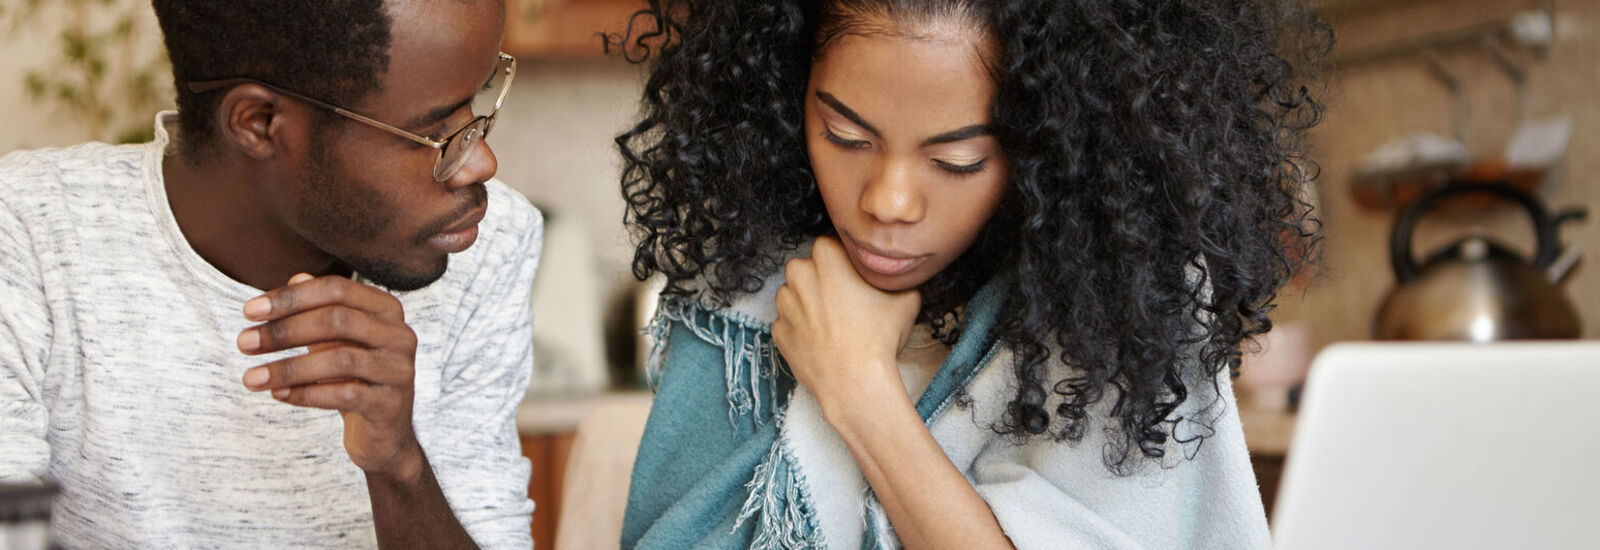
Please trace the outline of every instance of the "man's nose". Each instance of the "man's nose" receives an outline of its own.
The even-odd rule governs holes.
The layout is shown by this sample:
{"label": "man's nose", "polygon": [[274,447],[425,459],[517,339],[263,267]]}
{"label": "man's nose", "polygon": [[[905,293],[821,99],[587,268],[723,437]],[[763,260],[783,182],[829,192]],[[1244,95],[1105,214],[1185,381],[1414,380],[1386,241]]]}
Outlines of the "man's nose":
{"label": "man's nose", "polygon": [[483,182],[493,177],[497,171],[498,167],[497,157],[486,139],[478,138],[467,153],[467,159],[460,169],[446,183],[452,187],[462,187]]}

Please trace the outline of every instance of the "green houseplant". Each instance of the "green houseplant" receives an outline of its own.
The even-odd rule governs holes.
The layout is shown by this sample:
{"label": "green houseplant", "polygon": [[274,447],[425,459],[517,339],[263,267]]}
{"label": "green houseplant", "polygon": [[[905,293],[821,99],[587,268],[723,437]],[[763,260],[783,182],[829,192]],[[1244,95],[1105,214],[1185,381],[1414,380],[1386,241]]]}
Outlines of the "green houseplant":
{"label": "green houseplant", "polygon": [[164,105],[170,105],[171,89],[170,68],[146,0],[0,0],[0,25],[9,40],[50,36],[53,56],[48,61],[27,69],[22,80],[27,96],[32,103],[49,108],[83,127],[87,139],[119,143],[142,142],[153,138],[148,116]]}

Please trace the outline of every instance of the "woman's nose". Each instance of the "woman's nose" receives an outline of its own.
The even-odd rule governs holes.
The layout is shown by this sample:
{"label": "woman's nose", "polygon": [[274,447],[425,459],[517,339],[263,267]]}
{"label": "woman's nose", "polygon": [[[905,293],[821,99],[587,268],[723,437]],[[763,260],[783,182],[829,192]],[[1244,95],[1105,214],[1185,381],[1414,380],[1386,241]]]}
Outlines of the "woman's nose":
{"label": "woman's nose", "polygon": [[921,190],[913,176],[913,163],[891,160],[868,182],[860,198],[860,209],[882,223],[888,224],[899,223],[915,223],[922,220],[925,214],[926,206]]}

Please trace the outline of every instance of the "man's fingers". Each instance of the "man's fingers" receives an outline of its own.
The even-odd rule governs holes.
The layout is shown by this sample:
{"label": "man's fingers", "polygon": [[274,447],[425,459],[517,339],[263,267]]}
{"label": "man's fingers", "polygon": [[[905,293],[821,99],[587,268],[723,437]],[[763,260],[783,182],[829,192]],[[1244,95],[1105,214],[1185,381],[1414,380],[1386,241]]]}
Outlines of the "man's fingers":
{"label": "man's fingers", "polygon": [[402,386],[412,383],[414,374],[408,369],[388,369],[378,368],[384,363],[376,356],[381,352],[345,345],[268,363],[248,370],[243,377],[244,384],[249,388],[256,391],[335,381],[358,380],[376,384]]}
{"label": "man's fingers", "polygon": [[256,355],[327,342],[348,342],[370,348],[386,348],[404,350],[415,350],[415,335],[406,325],[387,322],[372,313],[336,304],[304,312],[246,329],[239,335],[238,348],[247,354]]}
{"label": "man's fingers", "polygon": [[327,276],[315,278],[305,274],[299,274],[290,280],[289,284],[247,301],[243,309],[246,318],[256,321],[269,321],[331,305],[342,305],[374,314],[396,322],[404,322],[404,313],[399,300],[390,294],[379,289],[340,276]]}
{"label": "man's fingers", "polygon": [[381,405],[384,400],[391,398],[389,388],[356,381],[346,381],[333,383],[302,385],[276,389],[272,391],[273,398],[285,403],[297,406],[341,411],[370,417],[384,409]]}

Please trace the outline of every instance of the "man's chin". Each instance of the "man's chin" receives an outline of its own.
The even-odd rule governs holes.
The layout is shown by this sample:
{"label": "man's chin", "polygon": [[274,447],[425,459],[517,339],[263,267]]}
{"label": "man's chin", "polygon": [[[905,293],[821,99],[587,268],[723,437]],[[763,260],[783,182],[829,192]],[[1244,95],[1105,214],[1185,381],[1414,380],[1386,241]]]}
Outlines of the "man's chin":
{"label": "man's chin", "polygon": [[436,265],[423,268],[410,268],[389,262],[348,262],[356,273],[374,284],[391,291],[402,292],[418,290],[427,287],[442,277],[448,269],[448,256],[440,256]]}

